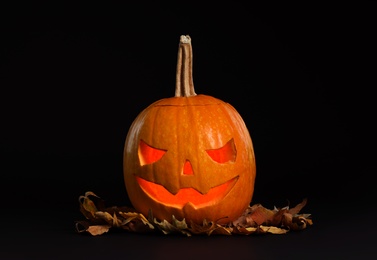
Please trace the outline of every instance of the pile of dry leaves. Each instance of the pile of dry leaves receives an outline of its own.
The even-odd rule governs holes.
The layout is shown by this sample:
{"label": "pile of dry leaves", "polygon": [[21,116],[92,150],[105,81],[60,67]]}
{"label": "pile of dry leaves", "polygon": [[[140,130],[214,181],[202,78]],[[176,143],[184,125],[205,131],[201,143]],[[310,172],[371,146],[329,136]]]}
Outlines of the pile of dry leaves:
{"label": "pile of dry leaves", "polygon": [[303,230],[309,225],[313,224],[309,214],[300,214],[301,209],[307,204],[307,198],[292,208],[288,206],[281,208],[267,209],[260,204],[256,204],[248,207],[242,215],[236,220],[226,225],[217,224],[216,222],[203,220],[202,225],[191,223],[186,223],[185,218],[181,221],[174,218],[172,222],[165,221],[158,221],[150,211],[147,217],[130,207],[106,207],[104,201],[98,196],[92,192],[88,191],[84,195],[79,197],[80,210],[87,220],[80,221],[76,221],[76,231],[79,233],[88,233],[94,236],[100,235],[105,233],[112,229],[119,229],[132,232],[144,233],[149,232],[161,232],[165,234],[179,233],[187,236],[198,235],[213,235],[211,234],[226,235],[239,234],[239,235],[262,234],[268,233],[277,234],[284,234],[290,231]]}

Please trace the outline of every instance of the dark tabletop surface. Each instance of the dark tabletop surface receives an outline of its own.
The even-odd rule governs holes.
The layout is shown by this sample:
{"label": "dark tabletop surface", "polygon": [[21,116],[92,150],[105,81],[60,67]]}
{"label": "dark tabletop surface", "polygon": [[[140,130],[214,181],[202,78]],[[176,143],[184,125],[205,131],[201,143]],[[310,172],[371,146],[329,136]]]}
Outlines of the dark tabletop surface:
{"label": "dark tabletop surface", "polygon": [[[0,259],[126,259],[130,257],[168,259],[231,259],[369,259],[375,254],[376,230],[375,183],[375,131],[376,41],[373,36],[377,23],[375,13],[377,6],[372,0],[359,3],[284,5],[247,5],[240,3],[208,5],[182,4],[103,4],[73,5],[53,3],[48,5],[36,4],[5,5],[1,8],[0,97],[0,158],[1,206]],[[154,101],[174,95],[176,60],[179,38],[183,34],[191,35],[194,55],[193,75],[196,92],[213,96],[231,103],[244,119],[252,137],[257,163],[257,174],[253,203],[259,203],[269,208],[293,205],[307,197],[308,203],[301,212],[312,214],[313,225],[302,231],[289,232],[285,235],[213,236],[196,236],[149,234],[112,231],[96,237],[75,232],[75,221],[84,219],[79,210],[78,197],[88,191],[93,191],[111,205],[130,205],[123,181],[122,164],[123,147],[128,128],[139,112]]]}

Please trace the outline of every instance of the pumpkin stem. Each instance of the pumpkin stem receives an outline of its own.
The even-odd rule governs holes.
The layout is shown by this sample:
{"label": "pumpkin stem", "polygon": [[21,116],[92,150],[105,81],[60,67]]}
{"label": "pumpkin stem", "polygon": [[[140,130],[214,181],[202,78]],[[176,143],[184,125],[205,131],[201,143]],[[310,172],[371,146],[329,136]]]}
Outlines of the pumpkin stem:
{"label": "pumpkin stem", "polygon": [[191,40],[190,36],[186,35],[181,35],[180,40],[178,54],[176,74],[176,82],[175,97],[188,97],[196,95],[194,88],[192,72],[192,60],[193,60]]}

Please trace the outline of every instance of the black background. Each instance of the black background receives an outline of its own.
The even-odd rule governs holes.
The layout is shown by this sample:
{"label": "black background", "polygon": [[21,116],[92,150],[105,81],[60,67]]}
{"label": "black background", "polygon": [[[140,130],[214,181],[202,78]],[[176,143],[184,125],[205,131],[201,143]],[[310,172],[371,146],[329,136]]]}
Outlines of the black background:
{"label": "black background", "polygon": [[[1,7],[0,92],[0,120],[1,218],[3,225],[1,236],[0,256],[10,259],[124,258],[128,256],[150,257],[155,256],[220,257],[272,258],[289,257],[298,258],[339,257],[343,259],[371,255],[376,228],[372,221],[375,215],[375,141],[376,31],[376,3],[372,1],[324,4],[310,3],[252,5],[234,1],[230,3],[203,4],[181,3],[151,3],[129,4],[92,3],[84,5],[50,4],[22,4]],[[182,34],[191,35],[194,55],[194,85],[197,93],[210,95],[231,103],[243,117],[253,140],[257,164],[257,175],[253,203],[261,203],[267,207],[293,205],[308,197],[308,203],[302,213],[312,213],[314,225],[301,232],[278,236],[191,237],[110,233],[97,237],[75,234],[74,221],[83,219],[78,207],[78,197],[91,190],[112,205],[129,205],[123,181],[122,164],[123,146],[128,129],[138,113],[154,101],[174,95],[176,63],[179,39]]]}

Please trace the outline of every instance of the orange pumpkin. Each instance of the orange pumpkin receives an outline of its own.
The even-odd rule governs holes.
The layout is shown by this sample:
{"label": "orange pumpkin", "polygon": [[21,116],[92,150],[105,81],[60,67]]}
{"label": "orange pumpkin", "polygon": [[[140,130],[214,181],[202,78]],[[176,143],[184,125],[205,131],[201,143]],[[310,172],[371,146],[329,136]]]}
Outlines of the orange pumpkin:
{"label": "orange pumpkin", "polygon": [[145,215],[151,210],[153,216],[160,220],[171,221],[173,216],[178,219],[201,224],[204,219],[221,223],[227,223],[239,217],[250,204],[253,194],[256,169],[253,145],[247,128],[242,118],[233,106],[216,98],[206,95],[197,95],[194,90],[192,74],[192,54],[191,37],[181,35],[178,52],[175,97],[166,98],[155,102],[143,110],[136,118],[130,127],[125,141],[123,162],[125,186],[131,202],[134,208]]}

